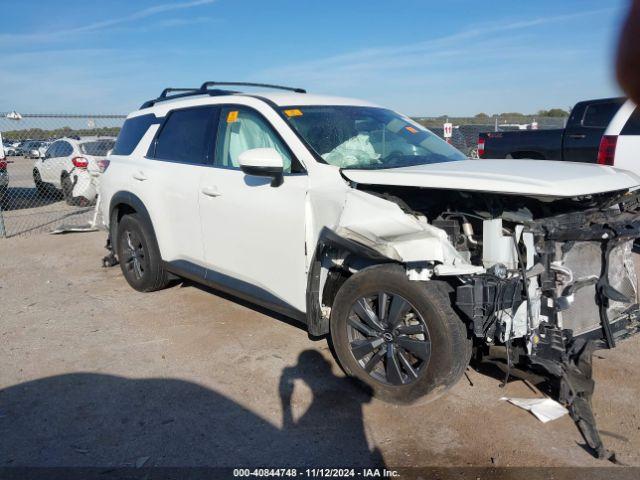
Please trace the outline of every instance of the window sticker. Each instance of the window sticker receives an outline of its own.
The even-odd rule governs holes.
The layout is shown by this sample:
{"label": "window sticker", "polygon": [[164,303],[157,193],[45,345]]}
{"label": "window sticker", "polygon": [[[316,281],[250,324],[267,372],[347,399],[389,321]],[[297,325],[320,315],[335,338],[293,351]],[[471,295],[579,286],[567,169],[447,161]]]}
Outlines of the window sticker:
{"label": "window sticker", "polygon": [[302,116],[303,114],[301,110],[297,109],[287,109],[289,110],[284,110],[284,113],[289,117],[295,117]]}
{"label": "window sticker", "polygon": [[232,123],[236,121],[237,121],[238,116],[239,112],[237,111],[230,111],[227,116],[227,123]]}
{"label": "window sticker", "polygon": [[406,126],[405,129],[411,133],[415,134],[416,132],[417,134],[418,130],[411,126]]}

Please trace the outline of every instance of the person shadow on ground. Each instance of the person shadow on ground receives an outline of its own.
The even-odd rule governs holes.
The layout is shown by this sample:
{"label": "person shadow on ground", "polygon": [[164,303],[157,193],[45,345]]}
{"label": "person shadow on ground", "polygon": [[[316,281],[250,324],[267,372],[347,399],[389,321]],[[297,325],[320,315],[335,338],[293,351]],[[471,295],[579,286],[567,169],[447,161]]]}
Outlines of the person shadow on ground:
{"label": "person shadow on ground", "polygon": [[[382,455],[377,448],[370,449],[366,438],[362,407],[371,400],[371,394],[363,389],[355,387],[351,379],[336,376],[332,373],[331,364],[316,350],[305,350],[299,356],[296,366],[285,368],[281,374],[279,390],[283,414],[282,433],[297,445],[306,446],[314,459],[322,464],[322,459],[332,459],[334,466],[369,466],[384,467]],[[292,400],[296,380],[300,380],[308,386],[313,396],[311,406],[295,421]]]}
{"label": "person shadow on ground", "polygon": [[[382,467],[383,461],[379,451],[369,448],[365,434],[362,407],[371,397],[351,382],[332,373],[331,364],[315,351],[308,350],[299,355],[297,365],[283,369],[279,390],[284,416],[283,426],[254,412],[223,394],[194,383],[172,378],[130,378],[94,373],[77,373],[58,375],[17,384],[0,390],[0,470],[13,467],[148,467],[161,466],[184,467],[318,467]],[[297,406],[292,404],[293,385],[298,380],[308,385],[312,392],[311,405],[296,421],[293,416]]]}

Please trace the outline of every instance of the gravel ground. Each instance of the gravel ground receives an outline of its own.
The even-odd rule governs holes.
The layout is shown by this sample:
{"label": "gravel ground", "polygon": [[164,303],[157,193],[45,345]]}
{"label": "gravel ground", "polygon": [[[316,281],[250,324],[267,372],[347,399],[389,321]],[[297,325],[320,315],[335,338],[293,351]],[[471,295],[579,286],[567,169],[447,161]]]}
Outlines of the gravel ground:
{"label": "gravel ground", "polygon": [[[312,341],[301,327],[285,319],[192,284],[178,284],[166,290],[150,294],[135,293],[125,282],[118,268],[100,269],[105,233],[99,232],[60,236],[38,235],[0,240],[0,466],[195,466],[306,465],[385,464],[389,466],[611,466],[608,462],[595,459],[583,448],[584,443],[569,416],[543,425],[529,413],[500,400],[500,396],[531,397],[538,395],[521,380],[513,379],[504,390],[498,387],[504,373],[497,369],[471,370],[448,394],[428,404],[398,407],[372,399],[351,384],[333,361],[325,340]],[[640,466],[640,413],[637,402],[640,395],[640,338],[636,337],[609,351],[599,351],[594,362],[596,385],[594,408],[605,442],[624,464]]]}

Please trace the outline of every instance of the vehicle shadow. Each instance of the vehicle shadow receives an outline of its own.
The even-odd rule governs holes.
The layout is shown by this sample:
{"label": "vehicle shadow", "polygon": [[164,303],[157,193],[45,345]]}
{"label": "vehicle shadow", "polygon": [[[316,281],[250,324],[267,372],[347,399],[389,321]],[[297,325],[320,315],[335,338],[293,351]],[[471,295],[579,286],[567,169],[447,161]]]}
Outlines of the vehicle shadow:
{"label": "vehicle shadow", "polygon": [[2,207],[3,211],[8,211],[28,209],[41,207],[53,204],[61,201],[62,199],[61,195],[53,191],[44,195],[40,194],[36,188],[20,187],[9,187],[6,192]]}
{"label": "vehicle shadow", "polygon": [[[304,351],[295,366],[283,369],[279,392],[285,418],[280,427],[226,396],[197,384],[177,379],[161,378],[138,379],[91,373],[77,373],[54,376],[11,386],[0,391],[0,429],[3,433],[0,443],[0,467],[49,467],[72,466],[80,467],[163,466],[183,467],[188,466],[262,467],[307,466],[383,466],[382,455],[368,447],[363,425],[362,406],[371,398],[347,380],[333,375],[329,364],[317,351]],[[295,421],[292,411],[300,411],[299,405],[292,405],[292,390],[297,380],[308,384],[313,396],[309,408]]]}

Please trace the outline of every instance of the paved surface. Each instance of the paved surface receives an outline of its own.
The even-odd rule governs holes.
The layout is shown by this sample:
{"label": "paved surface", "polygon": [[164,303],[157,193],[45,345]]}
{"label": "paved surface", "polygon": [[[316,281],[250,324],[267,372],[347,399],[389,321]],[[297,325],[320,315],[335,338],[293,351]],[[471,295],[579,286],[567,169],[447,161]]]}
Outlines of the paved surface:
{"label": "paved surface", "polygon": [[[346,380],[331,357],[325,340],[313,341],[297,325],[191,284],[179,284],[160,292],[141,295],[128,287],[117,268],[100,269],[105,237],[102,232],[58,236],[41,235],[0,240],[0,466],[67,465],[136,465],[155,466],[218,465],[231,466],[304,464],[331,465],[384,463],[389,466],[454,465],[458,466],[555,465],[606,466],[611,464],[594,459],[582,446],[584,442],[568,416],[544,425],[527,412],[499,400],[503,396],[531,397],[537,395],[521,380],[512,380],[505,389],[498,388],[503,372],[484,368],[482,373],[471,370],[448,394],[428,404],[400,407],[372,400]],[[610,351],[600,351],[595,361],[595,412],[607,444],[625,464],[640,465],[640,338],[635,338]]]}
{"label": "paved surface", "polygon": [[35,187],[32,173],[35,160],[21,157],[8,157],[9,186],[6,201],[1,205],[6,234],[8,237],[38,233],[51,231],[60,224],[71,225],[82,225],[87,223],[91,220],[93,213],[93,208],[70,206],[63,201],[60,192],[52,191],[45,195],[39,194]]}

